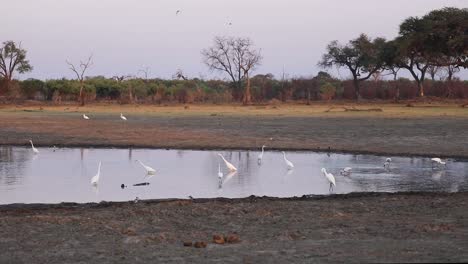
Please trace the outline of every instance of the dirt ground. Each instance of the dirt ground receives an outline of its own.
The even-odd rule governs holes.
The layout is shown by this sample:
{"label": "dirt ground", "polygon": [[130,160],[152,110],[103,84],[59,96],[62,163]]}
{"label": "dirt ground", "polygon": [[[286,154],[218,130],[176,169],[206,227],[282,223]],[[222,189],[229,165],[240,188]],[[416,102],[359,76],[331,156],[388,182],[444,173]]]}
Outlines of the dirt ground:
{"label": "dirt ground", "polygon": [[[121,203],[42,205],[0,205],[0,263],[146,263],[150,262],[203,263],[223,262],[238,263],[379,262],[468,262],[468,193],[445,194],[429,193],[401,193],[397,194],[355,194],[289,199],[262,198],[159,201],[145,201]],[[190,148],[228,148],[255,149],[265,143],[272,149],[323,150],[385,154],[419,155],[468,158],[468,109],[455,105],[416,105],[412,106],[384,104],[284,105],[242,107],[238,106],[145,106],[93,105],[82,108],[74,106],[50,106],[34,105],[0,106],[0,144],[26,145],[31,137],[38,146],[90,146],[113,147]],[[218,235],[217,241],[221,243],[225,236],[229,243],[217,244],[213,242],[213,235]],[[118,119],[121,111],[129,118],[126,122]],[[184,242],[195,244],[202,247],[184,246]],[[83,112],[90,116],[91,120],[82,119]]]}
{"label": "dirt ground", "polygon": [[[444,105],[424,104],[407,107],[403,105],[381,104],[364,104],[358,105],[344,104],[306,106],[302,105],[253,106],[246,107],[231,105],[226,106],[194,105],[163,106],[117,105],[94,105],[85,107],[67,106],[0,106],[0,144],[27,145],[30,138],[39,146],[147,147],[152,148],[183,148],[210,149],[214,148],[257,149],[264,143],[271,149],[308,150],[324,150],[369,153],[437,156],[468,158],[468,134],[462,131],[468,131],[468,109],[454,104]],[[121,111],[126,114],[128,121],[122,121],[119,117]],[[86,121],[82,117],[84,112],[92,119]]]}
{"label": "dirt ground", "polygon": [[[223,199],[215,200],[141,201],[137,203],[108,203],[80,205],[71,204],[54,206],[38,205],[25,205],[0,206],[0,263],[139,263],[284,263],[345,262],[350,263],[377,262],[468,262],[468,194],[424,194],[356,194],[325,197],[289,199],[253,198],[230,200]],[[217,244],[212,240],[215,235],[228,238],[228,242]],[[184,242],[195,244],[207,247],[184,246]]]}

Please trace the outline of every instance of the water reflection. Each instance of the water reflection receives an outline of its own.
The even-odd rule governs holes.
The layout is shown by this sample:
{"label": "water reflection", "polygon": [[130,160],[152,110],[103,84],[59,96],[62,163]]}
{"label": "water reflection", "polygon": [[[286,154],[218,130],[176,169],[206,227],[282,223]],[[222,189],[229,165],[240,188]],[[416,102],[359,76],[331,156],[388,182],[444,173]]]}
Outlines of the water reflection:
{"label": "water reflection", "polygon": [[[39,148],[40,153],[35,156],[29,148],[2,146],[0,150],[0,203],[33,202],[45,203],[68,202],[94,202],[102,200],[117,201],[139,199],[202,197],[245,197],[250,195],[288,197],[309,194],[328,194],[329,184],[319,169],[323,167],[335,176],[337,182],[333,193],[366,192],[424,191],[456,192],[468,190],[467,162],[450,160],[446,169],[432,170],[430,158],[404,157],[393,157],[389,171],[383,167],[386,157],[367,155],[354,155],[334,154],[328,157],[327,153],[297,152],[287,152],[287,159],[294,162],[294,169],[289,171],[285,164],[284,155],[280,152],[264,151],[261,166],[257,164],[260,151],[224,151],[220,152],[228,162],[237,167],[237,171],[230,172],[216,152],[208,151],[173,150],[60,148],[56,150],[51,148]],[[97,188],[90,186],[90,180],[96,174],[98,161],[102,161],[101,179]],[[134,160],[140,160],[156,169],[156,175],[147,175],[141,165]],[[339,174],[346,167],[351,167],[353,172],[349,175]],[[135,184],[146,182],[150,185],[137,186]],[[223,176],[218,175],[220,169]]]}

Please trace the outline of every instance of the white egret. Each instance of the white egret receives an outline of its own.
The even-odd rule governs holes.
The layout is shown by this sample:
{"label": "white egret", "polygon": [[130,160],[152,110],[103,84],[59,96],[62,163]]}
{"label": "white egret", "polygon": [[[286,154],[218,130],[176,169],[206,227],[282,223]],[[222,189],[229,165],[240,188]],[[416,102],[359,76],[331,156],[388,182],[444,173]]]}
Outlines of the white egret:
{"label": "white egret", "polygon": [[34,154],[38,154],[39,152],[39,150],[38,149],[34,147],[32,140],[29,140],[30,144],[31,142],[32,152],[33,150]]}
{"label": "white egret", "polygon": [[336,186],[335,178],[334,178],[333,174],[327,172],[325,168],[322,168],[321,170],[325,177],[326,177],[330,184],[330,188],[329,189],[331,193],[333,190],[333,186]]}
{"label": "white egret", "polygon": [[283,157],[289,170],[293,169],[294,167],[293,163],[287,159],[284,151],[282,151],[283,155]]}
{"label": "white egret", "polygon": [[389,168],[390,167],[390,163],[392,162],[391,158],[386,158],[386,161],[384,163],[384,168]]}
{"label": "white egret", "polygon": [[154,175],[156,174],[156,170],[144,164],[139,160],[137,160],[146,171],[146,174],[149,175]]}
{"label": "white egret", "polygon": [[121,112],[120,114],[120,118],[125,121],[127,121],[127,119]]}
{"label": "white egret", "polygon": [[92,185],[97,186],[98,184],[98,183],[100,176],[101,166],[101,162],[99,162],[98,169],[98,171],[96,175],[91,179],[91,183]]}
{"label": "white egret", "polygon": [[433,158],[431,159],[432,165],[433,168],[435,163],[437,166],[439,165],[443,165],[446,166],[446,162],[443,161],[439,158]]}
{"label": "white egret", "polygon": [[218,153],[218,155],[222,158],[225,163],[226,167],[230,170],[228,171],[234,172],[232,171],[237,171],[237,168],[232,164],[226,160],[222,154]]}
{"label": "white egret", "polygon": [[262,147],[262,151],[258,156],[258,164],[261,164],[263,157],[264,152],[264,148],[267,146],[263,145]]}
{"label": "white egret", "polygon": [[83,114],[83,118],[86,120],[87,120],[91,119],[85,114]]}
{"label": "white egret", "polygon": [[340,174],[343,175],[347,176],[351,174],[352,170],[352,168],[350,167],[346,167],[340,171]]}
{"label": "white egret", "polygon": [[223,175],[223,173],[221,171],[220,167],[220,163],[218,163],[218,178],[221,179],[222,179]]}

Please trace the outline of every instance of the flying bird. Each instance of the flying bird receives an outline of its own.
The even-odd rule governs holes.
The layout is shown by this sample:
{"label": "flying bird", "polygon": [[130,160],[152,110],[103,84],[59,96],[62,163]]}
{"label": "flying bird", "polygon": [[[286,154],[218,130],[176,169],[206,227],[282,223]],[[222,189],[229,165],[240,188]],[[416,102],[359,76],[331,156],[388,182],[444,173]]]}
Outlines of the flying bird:
{"label": "flying bird", "polygon": [[218,153],[218,155],[222,158],[225,163],[226,167],[230,170],[228,171],[234,172],[232,171],[237,171],[237,168],[232,164],[226,160],[222,154]]}
{"label": "flying bird", "polygon": [[99,162],[98,169],[98,171],[96,175],[91,179],[91,183],[92,185],[97,186],[98,184],[98,183],[100,176],[101,166],[101,162]]}
{"label": "flying bird", "polygon": [[137,160],[146,171],[146,174],[149,175],[154,175],[156,174],[156,170],[144,164],[139,160]]}
{"label": "flying bird", "polygon": [[264,148],[267,146],[263,145],[262,147],[262,151],[258,156],[258,164],[260,165],[262,161],[264,152]]}
{"label": "flying bird", "polygon": [[83,118],[86,120],[89,120],[90,119],[87,115],[83,114]]}
{"label": "flying bird", "polygon": [[125,121],[127,121],[127,119],[121,112],[120,114],[120,118]]}
{"label": "flying bird", "polygon": [[340,171],[340,174],[343,175],[347,176],[351,174],[352,170],[352,168],[350,167],[345,167],[344,169]]}
{"label": "flying bird", "polygon": [[31,144],[32,150],[34,154],[38,154],[39,152],[39,150],[38,149],[34,147],[32,140],[29,140],[29,141]]}
{"label": "flying bird", "polygon": [[284,151],[282,151],[284,160],[289,170],[292,170],[294,167],[293,163],[287,159]]}
{"label": "flying bird", "polygon": [[333,174],[327,172],[325,168],[322,168],[321,170],[325,177],[326,177],[330,184],[329,191],[332,192],[333,190],[333,186],[336,186],[335,178],[334,178]]}

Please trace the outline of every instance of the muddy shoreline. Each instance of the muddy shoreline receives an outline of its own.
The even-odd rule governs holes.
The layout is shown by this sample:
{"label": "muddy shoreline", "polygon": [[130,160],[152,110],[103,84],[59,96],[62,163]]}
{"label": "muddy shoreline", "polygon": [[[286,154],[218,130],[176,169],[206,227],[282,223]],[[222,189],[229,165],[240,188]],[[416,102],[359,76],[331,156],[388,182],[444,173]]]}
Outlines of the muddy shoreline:
{"label": "muddy shoreline", "polygon": [[[240,199],[215,199],[171,200],[92,204],[26,205],[12,205],[0,206],[0,247],[7,250],[0,251],[0,263],[86,263],[98,261],[104,263],[143,263],[152,262],[175,263],[185,262],[192,263],[299,263],[319,261],[324,262],[468,262],[468,250],[466,246],[468,239],[468,193],[430,193],[360,194],[354,194],[314,197],[305,197],[284,199],[255,197]],[[220,244],[213,239],[224,236],[237,238]],[[193,247],[197,243],[201,248]]]}
{"label": "muddy shoreline", "polygon": [[0,145],[18,145],[27,146],[30,138],[38,146],[117,148],[199,149],[204,150],[231,149],[258,150],[259,146],[266,144],[270,150],[310,151],[385,155],[439,157],[462,159],[468,159],[468,132],[468,118],[450,117],[398,118],[350,117],[246,117],[226,116],[222,117],[200,116],[161,116],[139,115],[130,116],[129,121],[124,123],[115,119],[114,115],[101,113],[95,120],[82,120],[79,116],[73,115],[43,114],[39,115],[27,113],[9,115],[1,112]]}

